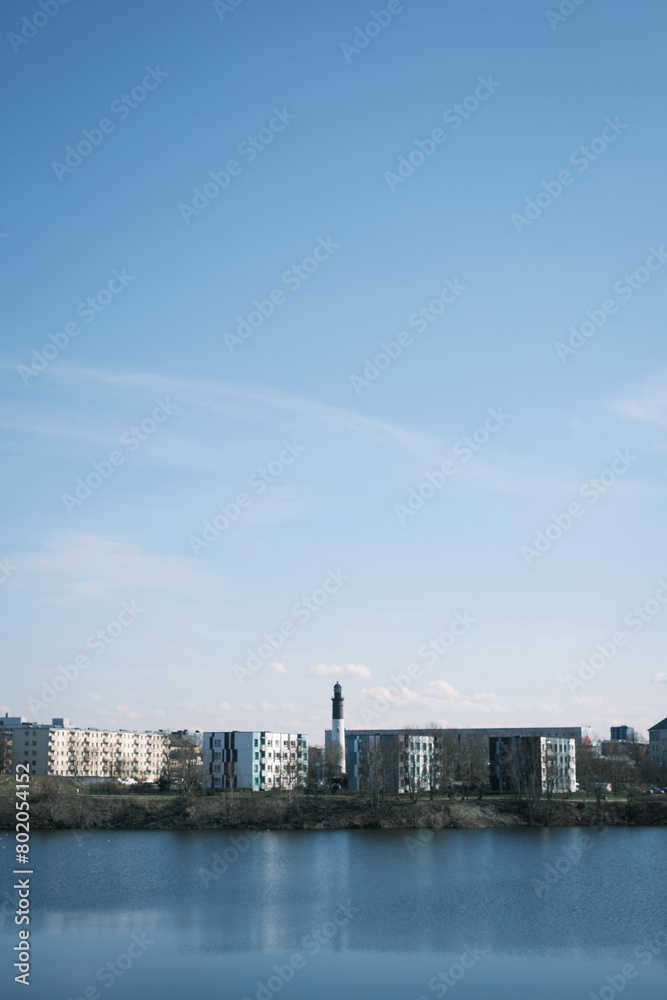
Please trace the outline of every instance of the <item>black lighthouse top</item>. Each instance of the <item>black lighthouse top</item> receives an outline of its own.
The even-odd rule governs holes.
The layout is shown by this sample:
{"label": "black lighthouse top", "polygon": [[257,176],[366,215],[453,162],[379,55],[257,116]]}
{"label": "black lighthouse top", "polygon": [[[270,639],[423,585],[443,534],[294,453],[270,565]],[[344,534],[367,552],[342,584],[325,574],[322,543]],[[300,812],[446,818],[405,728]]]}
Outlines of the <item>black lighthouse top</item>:
{"label": "black lighthouse top", "polygon": [[341,693],[341,685],[337,682],[334,686],[334,696],[332,699],[332,706],[333,704],[332,715],[332,719],[343,719],[343,703],[344,699]]}

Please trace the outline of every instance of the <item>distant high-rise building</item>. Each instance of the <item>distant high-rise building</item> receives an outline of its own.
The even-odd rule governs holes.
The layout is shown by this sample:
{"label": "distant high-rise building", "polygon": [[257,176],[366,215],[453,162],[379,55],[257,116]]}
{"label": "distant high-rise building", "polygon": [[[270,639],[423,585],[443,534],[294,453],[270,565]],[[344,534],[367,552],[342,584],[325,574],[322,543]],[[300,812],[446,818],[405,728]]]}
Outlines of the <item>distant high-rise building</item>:
{"label": "distant high-rise building", "polygon": [[611,741],[629,741],[634,735],[634,730],[626,725],[620,726],[611,726]]}

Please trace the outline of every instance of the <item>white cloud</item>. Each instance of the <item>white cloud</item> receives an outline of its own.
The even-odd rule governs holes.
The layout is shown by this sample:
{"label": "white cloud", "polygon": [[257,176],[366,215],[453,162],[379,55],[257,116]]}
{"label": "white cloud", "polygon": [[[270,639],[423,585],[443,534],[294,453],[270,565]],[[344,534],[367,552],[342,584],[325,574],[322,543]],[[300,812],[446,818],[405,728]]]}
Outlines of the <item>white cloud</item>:
{"label": "white cloud", "polygon": [[434,713],[452,711],[459,715],[464,713],[468,715],[474,712],[479,712],[489,715],[509,711],[498,699],[494,693],[478,692],[470,696],[464,696],[455,688],[444,680],[434,680],[425,685],[419,692],[405,686],[399,693],[395,687],[390,688],[379,686],[367,689],[362,692],[362,699],[383,702],[392,710],[409,708],[413,711],[420,708],[429,717],[434,717]]}
{"label": "white cloud", "polygon": [[276,661],[272,661],[274,662],[269,662],[268,666],[278,674],[282,676],[285,676],[289,673],[283,662]]}
{"label": "white cloud", "polygon": [[643,382],[636,385],[631,391],[614,399],[611,404],[612,410],[625,419],[653,423],[662,428],[667,427],[667,372],[662,372],[648,378]]}
{"label": "white cloud", "polygon": [[441,679],[430,682],[424,687],[424,692],[430,696],[436,698],[443,698],[456,700],[461,698],[460,692],[447,682]]}
{"label": "white cloud", "polygon": [[318,676],[333,677],[357,677],[367,679],[372,676],[370,670],[363,664],[328,665],[321,663],[311,668],[310,673]]}
{"label": "white cloud", "polygon": [[[423,459],[435,460],[443,449],[435,436],[407,430],[400,426],[317,401],[266,388],[202,379],[190,379],[164,376],[151,373],[118,373],[80,368],[63,364],[51,376],[65,383],[87,383],[92,386],[112,386],[115,393],[124,392],[127,397],[138,396],[144,399],[158,394],[173,393],[179,407],[183,405],[237,419],[241,417],[254,423],[268,414],[274,421],[279,413],[293,422],[295,419],[350,431],[377,443],[397,447]],[[183,438],[182,447],[165,449],[165,456],[170,453],[174,462],[193,458],[193,442]],[[53,423],[51,418],[35,420],[32,426],[24,415],[25,429],[38,433],[48,433]],[[210,467],[211,454],[200,455],[206,467]],[[80,425],[72,421],[70,425],[76,435],[80,435]]]}

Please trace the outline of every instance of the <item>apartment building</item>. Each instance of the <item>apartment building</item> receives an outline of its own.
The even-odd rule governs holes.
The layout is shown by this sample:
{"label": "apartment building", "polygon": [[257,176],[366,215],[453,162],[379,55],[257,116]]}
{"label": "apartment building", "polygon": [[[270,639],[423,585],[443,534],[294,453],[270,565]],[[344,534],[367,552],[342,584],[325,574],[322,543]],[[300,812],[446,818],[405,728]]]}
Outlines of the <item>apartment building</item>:
{"label": "apartment building", "polygon": [[12,717],[6,712],[4,717],[0,717],[0,774],[11,773],[12,756],[13,734],[14,730],[26,724],[27,720],[20,717]]}
{"label": "apartment building", "polygon": [[649,744],[650,758],[652,763],[658,766],[667,766],[667,717],[660,722],[649,729]]}
{"label": "apartment building", "polygon": [[426,790],[430,789],[431,765],[434,739],[430,734],[406,732],[402,730],[380,730],[370,731],[348,731],[345,739],[347,770],[347,787],[351,790],[358,790],[380,784],[385,791],[391,793],[402,793],[413,790]]}
{"label": "apartment building", "polygon": [[93,728],[81,729],[70,727],[66,720],[54,719],[51,725],[25,725],[13,731],[12,763],[14,767],[19,763],[29,764],[31,775],[56,775],[89,778],[133,778],[138,781],[157,781],[168,763],[169,737],[166,733],[98,730]]}
{"label": "apartment building", "polygon": [[559,793],[576,791],[576,743],[575,738],[515,735],[489,738],[489,757],[491,790],[499,792],[550,792]]}
{"label": "apartment building", "polygon": [[204,733],[202,750],[204,781],[205,787],[220,790],[230,786],[241,789],[260,790],[297,787],[304,784],[307,776],[308,758],[307,734],[283,733],[264,731],[218,731]]}

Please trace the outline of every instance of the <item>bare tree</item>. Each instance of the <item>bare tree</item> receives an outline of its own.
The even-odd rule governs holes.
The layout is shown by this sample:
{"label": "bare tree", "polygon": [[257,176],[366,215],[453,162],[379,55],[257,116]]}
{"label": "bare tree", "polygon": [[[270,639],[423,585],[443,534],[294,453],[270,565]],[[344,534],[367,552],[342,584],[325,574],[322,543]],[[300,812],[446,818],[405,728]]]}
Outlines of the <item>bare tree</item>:
{"label": "bare tree", "polygon": [[34,807],[35,816],[57,825],[66,812],[70,799],[68,782],[61,777],[53,775],[34,776],[31,781],[31,797]]}
{"label": "bare tree", "polygon": [[469,798],[474,789],[479,789],[481,799],[481,792],[488,779],[489,770],[488,755],[488,736],[482,735],[470,735],[462,738],[457,755],[457,765],[458,777],[461,782],[462,798]]}
{"label": "bare tree", "polygon": [[232,823],[234,814],[237,786],[236,763],[232,760],[225,762],[224,767],[223,794],[224,793],[226,813],[226,819],[228,826]]}
{"label": "bare tree", "polygon": [[414,745],[414,729],[407,726],[399,737],[398,756],[399,771],[398,776],[399,788],[401,783],[409,796],[412,805],[416,805],[419,797],[419,793],[422,788],[421,766]]}
{"label": "bare tree", "polygon": [[628,734],[628,738],[625,744],[628,756],[633,763],[637,770],[637,775],[640,780],[649,781],[651,769],[649,743],[645,737],[634,729],[631,729]]}
{"label": "bare tree", "polygon": [[594,781],[595,761],[596,753],[590,737],[586,736],[582,741],[577,743],[575,752],[577,781],[579,788],[584,794],[584,805],[586,803],[589,792],[592,791]]}
{"label": "bare tree", "polygon": [[301,818],[301,800],[300,796],[303,789],[303,770],[295,742],[293,742],[286,756],[282,770],[283,785],[287,793],[287,819],[291,822],[293,810],[297,812],[297,818]]}
{"label": "bare tree", "polygon": [[584,792],[584,802],[590,792],[594,795],[598,817],[601,812],[603,802],[606,798],[607,788],[610,777],[610,771],[609,760],[599,755],[590,737],[586,737],[582,743],[577,746],[576,759],[577,776],[579,785]]}
{"label": "bare tree", "polygon": [[171,738],[172,744],[171,761],[173,765],[173,782],[176,786],[180,809],[186,814],[203,791],[201,754],[195,741],[191,736],[172,733]]}
{"label": "bare tree", "polygon": [[441,790],[448,795],[449,799],[453,802],[458,772],[458,740],[452,732],[445,732],[440,735],[437,753],[440,762]]}
{"label": "bare tree", "polygon": [[333,790],[332,785],[338,786],[342,779],[343,767],[343,752],[341,747],[334,743],[328,743],[325,748],[317,747],[309,748],[309,762],[307,783],[309,790],[321,797],[322,807],[322,814],[321,819],[323,823],[328,824],[331,797]]}
{"label": "bare tree", "polygon": [[547,741],[545,751],[545,756],[543,766],[543,786],[546,803],[545,825],[549,824],[552,803],[554,795],[558,789],[559,781],[559,774],[558,753],[554,746],[553,741]]}
{"label": "bare tree", "polygon": [[501,744],[501,765],[503,773],[511,788],[513,788],[518,800],[526,803],[529,824],[531,823],[539,800],[543,792],[541,750],[539,738],[523,737],[525,738],[513,738],[509,741]]}
{"label": "bare tree", "polygon": [[360,763],[360,785],[367,794],[371,826],[380,826],[383,809],[383,801],[390,781],[389,774],[392,763],[396,763],[396,752],[395,741],[383,740],[379,734],[369,734]]}
{"label": "bare tree", "polygon": [[336,781],[341,782],[344,770],[344,752],[342,747],[337,742],[331,742],[326,746],[324,754],[324,779],[330,786],[332,781]]}

